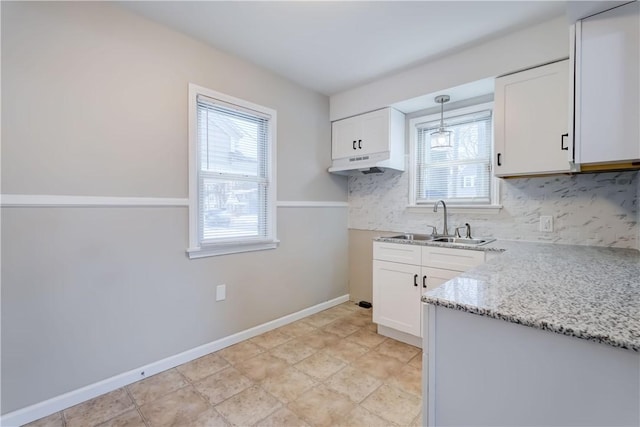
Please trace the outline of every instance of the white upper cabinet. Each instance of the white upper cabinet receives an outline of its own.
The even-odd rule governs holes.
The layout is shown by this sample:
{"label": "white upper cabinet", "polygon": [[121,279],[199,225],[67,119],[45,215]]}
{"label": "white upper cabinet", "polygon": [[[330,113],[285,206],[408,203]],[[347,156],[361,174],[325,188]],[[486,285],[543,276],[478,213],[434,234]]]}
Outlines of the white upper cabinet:
{"label": "white upper cabinet", "polygon": [[339,172],[352,169],[367,168],[376,166],[400,170],[404,170],[405,121],[403,113],[392,108],[385,108],[380,110],[332,122],[332,154],[333,164],[329,172]]}
{"label": "white upper cabinet", "polygon": [[495,83],[494,132],[494,175],[499,176],[513,176],[570,172],[568,156],[569,143],[568,139],[569,125],[569,61],[565,60],[497,78]]}
{"label": "white upper cabinet", "polygon": [[640,160],[640,31],[640,3],[633,2],[584,19],[575,24],[575,162],[581,164],[581,169],[586,171],[585,164],[604,163],[627,163]]}
{"label": "white upper cabinet", "polygon": [[375,153],[379,152],[388,151],[389,131],[390,126],[389,119],[389,109],[384,109],[365,114],[334,122],[332,125],[332,158],[334,159]]}

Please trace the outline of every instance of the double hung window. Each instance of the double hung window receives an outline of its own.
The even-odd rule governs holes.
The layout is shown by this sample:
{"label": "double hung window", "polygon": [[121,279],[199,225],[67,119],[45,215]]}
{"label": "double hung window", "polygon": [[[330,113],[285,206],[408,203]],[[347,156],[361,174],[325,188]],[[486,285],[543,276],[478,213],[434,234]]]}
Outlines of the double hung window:
{"label": "double hung window", "polygon": [[437,201],[442,199],[453,206],[464,207],[473,207],[492,206],[497,204],[497,191],[491,171],[492,129],[492,104],[484,104],[473,107],[450,111],[445,116],[445,128],[451,132],[451,148],[431,149],[431,133],[438,130],[440,123],[439,115],[421,117],[410,120],[411,140],[412,172],[410,188],[411,198],[410,205],[432,205]]}
{"label": "double hung window", "polygon": [[190,245],[189,254],[191,258],[273,248],[278,244],[275,237],[275,207],[274,154],[276,117],[274,110],[190,84]]}

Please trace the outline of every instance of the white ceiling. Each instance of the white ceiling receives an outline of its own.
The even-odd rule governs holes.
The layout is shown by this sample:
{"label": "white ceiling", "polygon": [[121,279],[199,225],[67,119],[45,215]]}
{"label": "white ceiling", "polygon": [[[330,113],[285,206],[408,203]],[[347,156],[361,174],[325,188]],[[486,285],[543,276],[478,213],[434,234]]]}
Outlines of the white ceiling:
{"label": "white ceiling", "polygon": [[384,76],[483,42],[489,39],[565,13],[567,1],[279,1],[133,1],[119,4],[137,13],[206,42],[215,47],[240,57],[323,94],[330,95],[358,86]]}

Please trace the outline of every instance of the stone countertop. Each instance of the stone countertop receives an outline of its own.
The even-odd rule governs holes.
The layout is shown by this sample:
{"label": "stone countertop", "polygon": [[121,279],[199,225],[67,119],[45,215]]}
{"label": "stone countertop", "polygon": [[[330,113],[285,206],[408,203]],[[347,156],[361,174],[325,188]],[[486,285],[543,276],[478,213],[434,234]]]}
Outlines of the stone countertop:
{"label": "stone countertop", "polygon": [[492,252],[505,252],[486,263],[464,273],[433,290],[426,292],[422,298],[424,302],[477,314],[640,352],[640,252],[630,249],[538,243],[498,240],[485,245],[478,246],[406,240],[381,237],[374,240],[381,241],[426,246],[451,247]]}
{"label": "stone countertop", "polygon": [[423,302],[464,311],[606,344],[613,346],[640,352],[640,252],[630,249],[505,241],[496,241],[479,250],[504,250],[505,252],[486,263],[466,272],[435,289],[425,293],[422,298]]}

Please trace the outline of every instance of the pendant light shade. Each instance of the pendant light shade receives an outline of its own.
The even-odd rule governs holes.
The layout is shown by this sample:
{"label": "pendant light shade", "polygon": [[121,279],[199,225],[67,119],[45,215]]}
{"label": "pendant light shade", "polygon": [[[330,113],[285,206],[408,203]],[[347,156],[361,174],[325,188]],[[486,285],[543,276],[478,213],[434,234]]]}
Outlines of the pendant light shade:
{"label": "pendant light shade", "polygon": [[430,137],[430,144],[432,150],[441,150],[451,148],[451,136],[452,132],[445,129],[443,119],[443,113],[444,103],[449,101],[450,97],[447,95],[440,95],[435,98],[434,101],[441,104],[441,118],[440,125],[437,131],[431,133]]}

